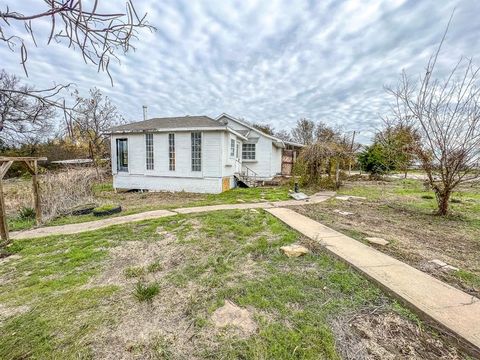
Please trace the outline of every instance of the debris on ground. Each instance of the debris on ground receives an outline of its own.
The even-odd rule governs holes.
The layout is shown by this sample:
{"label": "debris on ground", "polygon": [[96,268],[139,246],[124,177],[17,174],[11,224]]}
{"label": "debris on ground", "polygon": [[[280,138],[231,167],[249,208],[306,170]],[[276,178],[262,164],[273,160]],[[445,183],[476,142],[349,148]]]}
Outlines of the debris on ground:
{"label": "debris on ground", "polygon": [[441,270],[444,271],[451,272],[460,270],[458,268],[448,264],[438,259],[434,259],[427,262],[434,265],[435,267],[436,268]]}
{"label": "debris on ground", "polygon": [[236,328],[242,332],[242,334],[247,336],[253,334],[257,330],[257,326],[255,322],[252,318],[252,314],[246,309],[242,308],[230,301],[226,300],[224,305],[216,310],[213,314],[211,318],[215,326],[219,328],[228,327],[232,326]]}
{"label": "debris on ground", "polygon": [[284,246],[280,248],[284,253],[287,257],[298,257],[306,254],[309,253],[309,249],[301,245],[295,244],[291,244],[293,245]]}
{"label": "debris on ground", "polygon": [[366,240],[370,243],[371,243],[384,246],[389,244],[389,241],[379,237],[366,237],[365,240]]}
{"label": "debris on ground", "polygon": [[335,197],[336,199],[344,201],[347,201],[351,199],[358,200],[366,200],[366,197],[359,196],[345,195],[340,195]]}
{"label": "debris on ground", "polygon": [[293,199],[298,200],[304,200],[309,199],[309,196],[301,192],[292,192],[289,194]]}
{"label": "debris on ground", "polygon": [[237,199],[237,202],[244,203],[245,203],[245,200],[241,199]]}
{"label": "debris on ground", "polygon": [[336,338],[337,349],[342,357],[346,359],[426,359],[430,360],[437,359],[458,359],[463,358],[453,346],[446,345],[426,331],[421,331],[419,327],[393,312],[382,312],[376,314],[370,313],[358,314],[339,319],[333,322],[333,330]]}
{"label": "debris on ground", "polygon": [[250,209],[250,212],[254,213],[258,213],[259,211],[255,209]]}
{"label": "debris on ground", "polygon": [[354,215],[354,213],[340,210],[339,209],[336,209],[332,211],[334,212],[344,216],[349,216]]}

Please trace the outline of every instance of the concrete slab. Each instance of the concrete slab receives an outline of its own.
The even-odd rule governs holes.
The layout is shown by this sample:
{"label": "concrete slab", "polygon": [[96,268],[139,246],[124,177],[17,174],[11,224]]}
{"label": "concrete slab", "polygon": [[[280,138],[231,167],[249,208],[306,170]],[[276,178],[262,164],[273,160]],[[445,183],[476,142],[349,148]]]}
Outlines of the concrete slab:
{"label": "concrete slab", "polygon": [[370,243],[376,244],[379,245],[384,246],[389,244],[389,241],[386,240],[382,238],[378,237],[366,237],[365,239]]}
{"label": "concrete slab", "polygon": [[205,206],[194,207],[184,208],[179,208],[172,210],[181,214],[199,213],[206,212],[224,210],[232,210],[241,209],[239,210],[248,209],[253,209],[264,208],[262,209],[273,207],[272,203],[264,202],[260,202],[256,203],[231,204],[225,204]]}
{"label": "concrete slab", "polygon": [[307,195],[301,192],[293,192],[288,195],[291,197],[295,200],[305,200],[309,198]]}
{"label": "concrete slab", "polygon": [[147,212],[98,220],[94,221],[81,223],[47,227],[43,227],[30,230],[13,232],[10,233],[10,238],[15,239],[38,238],[52,235],[67,234],[73,234],[105,228],[110,226],[152,219],[177,215],[176,213],[165,210],[156,210]]}
{"label": "concrete slab", "polygon": [[345,235],[331,236],[333,230],[325,231],[325,226],[292,210],[283,208],[271,208],[266,210],[294,229],[311,239],[318,240],[333,254],[346,262],[382,287],[388,292],[401,300],[420,315],[439,324],[458,339],[474,356],[480,356],[480,299],[459,290],[429,275]]}

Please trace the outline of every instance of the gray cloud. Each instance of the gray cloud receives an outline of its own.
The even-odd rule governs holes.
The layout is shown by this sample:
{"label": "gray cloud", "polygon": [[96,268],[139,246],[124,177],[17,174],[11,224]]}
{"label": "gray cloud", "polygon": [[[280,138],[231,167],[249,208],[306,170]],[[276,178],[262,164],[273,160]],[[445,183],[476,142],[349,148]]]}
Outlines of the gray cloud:
{"label": "gray cloud", "polygon": [[[402,69],[415,76],[420,73],[439,40],[452,10],[456,7],[456,14],[442,54],[439,71],[445,71],[463,55],[471,57],[479,52],[480,23],[475,19],[480,10],[480,2],[474,0],[438,1],[433,0],[389,1],[249,1],[139,1],[134,2],[140,12],[147,10],[149,21],[159,29],[155,34],[143,32],[136,43],[137,51],[121,57],[121,64],[112,64],[111,71],[116,85],[111,88],[107,74],[98,74],[93,66],[84,64],[78,53],[58,43],[46,48],[44,40],[37,48],[30,48],[28,68],[30,76],[26,81],[38,87],[48,86],[52,83],[76,83],[80,91],[85,92],[92,86],[100,87],[116,104],[127,119],[132,121],[141,119],[142,104],[148,105],[150,116],[168,116],[188,114],[204,114],[212,116],[225,112],[253,121],[270,123],[278,129],[291,128],[298,118],[305,117],[339,126],[346,131],[360,130],[360,140],[366,142],[380,123],[378,115],[387,112],[389,100],[383,89],[384,84],[395,83]],[[18,55],[0,46],[0,67],[22,76]],[[22,6],[18,11],[29,13],[34,11],[27,2],[0,1],[0,8]],[[39,21],[33,25],[42,34],[48,33],[48,21]],[[111,10],[118,11],[118,2],[105,3]]]}

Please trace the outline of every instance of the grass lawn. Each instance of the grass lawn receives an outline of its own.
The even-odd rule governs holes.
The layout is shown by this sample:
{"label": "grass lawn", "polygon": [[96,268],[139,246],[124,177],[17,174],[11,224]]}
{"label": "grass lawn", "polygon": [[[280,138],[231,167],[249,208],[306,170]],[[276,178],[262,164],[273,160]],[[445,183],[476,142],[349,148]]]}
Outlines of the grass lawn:
{"label": "grass lawn", "polygon": [[[180,192],[175,193],[167,192],[131,192],[115,193],[112,186],[111,182],[94,184],[94,192],[96,201],[100,204],[121,204],[123,212],[107,216],[102,218],[134,214],[139,212],[162,209],[171,209],[181,207],[189,207],[206,205],[227,204],[231,204],[245,202],[255,202],[289,200],[288,187],[237,188],[218,194],[199,194]],[[100,219],[92,214],[87,215],[73,216],[61,216],[43,225],[51,226],[92,221]],[[35,221],[32,219],[21,219],[17,215],[13,215],[8,218],[8,222],[10,231],[23,230],[31,228],[35,226]],[[9,197],[8,188],[5,197]],[[13,188],[9,191],[19,191]],[[18,181],[28,181],[19,179]]]}
{"label": "grass lawn", "polygon": [[[344,201],[332,199],[327,202],[300,208],[300,212],[364,242],[366,237],[371,236],[383,237],[391,242],[388,246],[377,248],[462,289],[476,296],[480,296],[480,189],[478,185],[464,186],[452,195],[451,215],[444,217],[433,215],[436,208],[434,193],[425,190],[421,181],[408,179],[391,181],[367,181],[349,182],[337,193],[345,195],[363,196],[367,200],[355,199]],[[447,272],[436,269],[428,260],[439,259],[460,269],[458,272]],[[343,216],[333,211],[338,209],[354,213],[350,216]]]}
{"label": "grass lawn", "polygon": [[[430,359],[462,357],[457,350],[426,329],[418,319],[353,270],[328,255],[315,243],[303,238],[263,210],[244,210],[185,215],[119,226],[82,234],[15,241],[9,249],[14,254],[0,261],[0,359],[88,359],[92,358],[157,359],[320,359],[359,358],[363,356]],[[241,324],[223,324],[217,320],[228,299],[246,320]],[[286,258],[278,247],[295,242],[304,243],[312,252],[301,258]]]}

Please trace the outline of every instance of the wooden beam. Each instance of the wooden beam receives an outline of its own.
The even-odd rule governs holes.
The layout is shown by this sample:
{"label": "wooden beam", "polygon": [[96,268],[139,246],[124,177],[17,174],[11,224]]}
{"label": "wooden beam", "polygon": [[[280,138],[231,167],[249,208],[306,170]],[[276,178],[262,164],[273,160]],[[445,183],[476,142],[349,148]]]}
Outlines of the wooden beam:
{"label": "wooden beam", "polygon": [[37,176],[38,172],[37,160],[33,160],[29,166],[29,167],[32,166],[33,173],[32,174],[32,182],[33,194],[34,202],[36,217],[36,221],[37,225],[40,225],[42,221],[41,204],[40,194],[38,180]]}
{"label": "wooden beam", "polygon": [[2,242],[1,246],[6,246],[9,242],[9,237],[8,226],[6,217],[5,206],[3,191],[3,182],[0,178],[0,234]]}
{"label": "wooden beam", "polygon": [[29,160],[25,160],[23,161],[26,166],[27,169],[31,175],[34,175],[35,173],[34,161]]}
{"label": "wooden beam", "polygon": [[40,161],[45,161],[48,159],[45,157],[12,157],[0,156],[0,161],[31,161],[35,160]]}
{"label": "wooden beam", "polygon": [[13,161],[9,160],[11,161],[5,161],[1,164],[0,169],[0,179],[3,179],[8,170],[11,166],[13,163]]}

